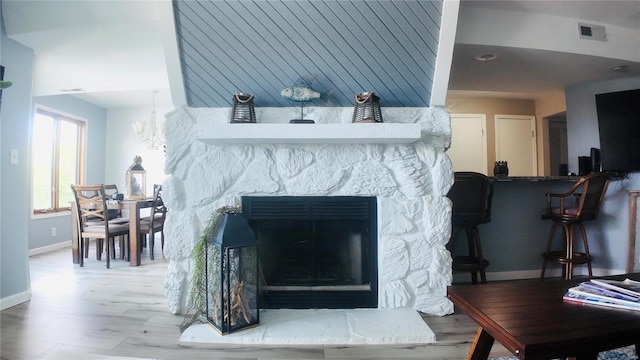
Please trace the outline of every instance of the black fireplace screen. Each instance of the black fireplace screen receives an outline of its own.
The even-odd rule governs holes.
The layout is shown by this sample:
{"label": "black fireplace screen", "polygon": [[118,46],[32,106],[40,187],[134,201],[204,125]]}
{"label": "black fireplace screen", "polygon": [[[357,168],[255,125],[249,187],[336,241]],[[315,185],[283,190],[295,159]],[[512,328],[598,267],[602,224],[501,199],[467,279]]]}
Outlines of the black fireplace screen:
{"label": "black fireplace screen", "polygon": [[375,197],[243,197],[242,205],[243,213],[248,219],[258,238],[260,264],[264,280],[261,306],[267,308],[342,308],[377,307],[377,214]]}

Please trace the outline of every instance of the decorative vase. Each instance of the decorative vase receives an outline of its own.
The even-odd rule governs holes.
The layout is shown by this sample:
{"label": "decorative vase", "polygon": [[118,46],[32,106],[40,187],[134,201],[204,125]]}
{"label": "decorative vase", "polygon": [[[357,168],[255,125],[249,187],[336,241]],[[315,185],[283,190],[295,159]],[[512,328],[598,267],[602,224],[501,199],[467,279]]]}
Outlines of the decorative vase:
{"label": "decorative vase", "polygon": [[508,165],[507,161],[496,161],[495,163],[493,173],[494,171],[494,176],[499,177],[507,177],[509,172]]}

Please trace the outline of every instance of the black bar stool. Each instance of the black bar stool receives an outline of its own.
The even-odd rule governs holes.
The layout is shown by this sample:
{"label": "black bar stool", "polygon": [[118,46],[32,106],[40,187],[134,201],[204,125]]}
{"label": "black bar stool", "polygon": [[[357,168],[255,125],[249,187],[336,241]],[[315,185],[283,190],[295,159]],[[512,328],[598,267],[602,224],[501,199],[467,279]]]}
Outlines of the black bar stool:
{"label": "black bar stool", "polygon": [[[485,270],[489,265],[489,261],[484,258],[479,234],[477,226],[491,221],[491,207],[493,192],[493,181],[483,174],[472,172],[455,172],[455,181],[447,196],[453,201],[452,220],[453,229],[450,244],[450,249],[453,259],[453,270],[471,272],[472,283],[477,284],[477,275],[480,274],[482,284],[486,283],[486,275]],[[455,247],[456,235],[463,230],[465,231],[468,250],[468,254],[455,254]]]}

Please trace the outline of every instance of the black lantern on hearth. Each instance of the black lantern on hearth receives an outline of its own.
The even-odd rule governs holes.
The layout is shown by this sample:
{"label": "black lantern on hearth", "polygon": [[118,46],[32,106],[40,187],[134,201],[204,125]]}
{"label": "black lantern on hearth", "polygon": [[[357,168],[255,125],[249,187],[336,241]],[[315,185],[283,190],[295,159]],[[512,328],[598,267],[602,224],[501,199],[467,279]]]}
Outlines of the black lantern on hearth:
{"label": "black lantern on hearth", "polygon": [[224,211],[217,233],[207,239],[206,258],[206,313],[208,322],[223,335],[244,328],[257,325],[259,321],[258,278],[258,260],[257,239],[247,220],[237,208],[229,208]]}

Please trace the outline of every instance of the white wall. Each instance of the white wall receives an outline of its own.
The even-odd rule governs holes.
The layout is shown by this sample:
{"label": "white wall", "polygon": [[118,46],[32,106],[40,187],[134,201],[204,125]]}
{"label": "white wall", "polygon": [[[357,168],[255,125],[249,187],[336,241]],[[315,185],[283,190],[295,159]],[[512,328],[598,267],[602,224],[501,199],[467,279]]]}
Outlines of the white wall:
{"label": "white wall", "polygon": [[[613,181],[609,187],[599,219],[591,223],[586,224],[591,252],[594,257],[594,264],[610,269],[624,269],[626,264],[628,230],[628,190],[640,190],[640,174],[634,172],[628,179]],[[640,77],[636,77],[617,80],[591,83],[568,87],[566,91],[569,168],[573,171],[578,168],[578,156],[589,156],[591,146],[599,148],[599,141],[597,115],[595,100],[595,94],[636,89],[640,89]]]}
{"label": "white wall", "polygon": [[634,29],[605,24],[608,42],[604,42],[581,39],[578,35],[578,24],[582,19],[564,17],[526,12],[501,10],[481,7],[466,6],[460,9],[460,14],[456,36],[456,43],[489,45],[536,49],[605,57],[609,57],[615,53],[615,58],[632,61],[638,61],[638,54],[640,50],[639,31]]}
{"label": "white wall", "polygon": [[[136,140],[132,126],[135,121],[149,122],[152,108],[122,109],[109,109],[107,117],[106,142],[107,151],[105,161],[105,183],[116,183],[120,192],[126,193],[125,183],[125,174],[128,168],[132,165],[134,156],[138,155],[142,157],[142,165],[147,172],[147,195],[151,195],[153,191],[153,184],[161,184],[166,177],[164,173],[164,164],[165,160],[164,149],[152,150]],[[164,125],[164,115],[174,108],[156,108],[156,120],[159,125]]]}

